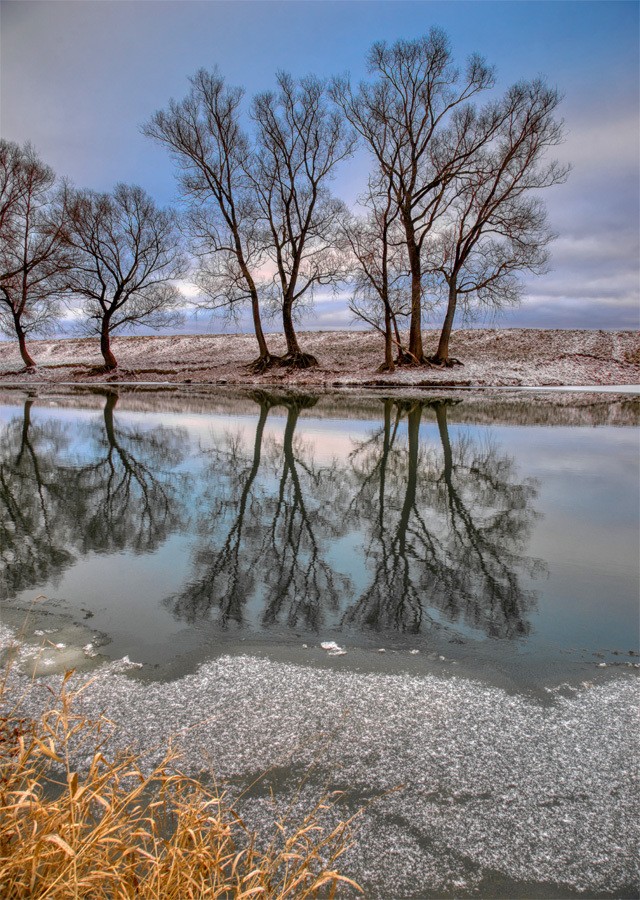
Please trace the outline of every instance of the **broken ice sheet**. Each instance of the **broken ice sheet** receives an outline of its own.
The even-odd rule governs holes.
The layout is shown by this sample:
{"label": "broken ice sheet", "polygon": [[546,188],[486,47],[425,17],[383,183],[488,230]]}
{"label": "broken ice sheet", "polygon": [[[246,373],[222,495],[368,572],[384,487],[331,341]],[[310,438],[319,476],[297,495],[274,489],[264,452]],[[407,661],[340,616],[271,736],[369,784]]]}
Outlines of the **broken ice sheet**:
{"label": "broken ice sheet", "polygon": [[[133,681],[116,662],[95,671],[81,698],[85,715],[104,715],[121,726],[108,743],[110,753],[134,744],[146,751],[156,747],[159,754],[169,736],[183,753],[181,769],[197,775],[210,760],[217,777],[246,780],[277,766],[280,775],[274,801],[283,809],[300,799],[300,773],[312,764],[318,781],[308,785],[308,800],[315,802],[322,786],[345,787],[353,799],[338,809],[347,816],[361,805],[363,798],[379,797],[364,812],[353,849],[340,860],[346,874],[365,885],[366,897],[419,896],[423,888],[438,896],[459,896],[463,881],[471,893],[482,881],[509,879],[518,885],[523,897],[526,885],[562,886],[565,892],[618,894],[638,882],[638,782],[633,778],[632,748],[638,744],[637,685],[630,675],[544,704],[457,676],[384,675],[286,664],[252,657],[221,657],[170,683]],[[251,801],[250,824],[273,823],[272,801]],[[154,748],[145,755],[145,766],[157,761]],[[25,681],[16,676],[15,691],[23,693]],[[31,704],[46,691],[28,696]],[[54,688],[61,677],[47,679]]]}
{"label": "broken ice sheet", "polygon": [[327,641],[325,642],[321,642],[320,646],[323,650],[328,651],[333,651],[342,649],[337,643],[333,641]]}
{"label": "broken ice sheet", "polygon": [[320,646],[323,650],[327,651],[327,655],[332,656],[339,656],[346,655],[347,651],[343,648],[339,646],[336,642],[332,641],[322,642]]}

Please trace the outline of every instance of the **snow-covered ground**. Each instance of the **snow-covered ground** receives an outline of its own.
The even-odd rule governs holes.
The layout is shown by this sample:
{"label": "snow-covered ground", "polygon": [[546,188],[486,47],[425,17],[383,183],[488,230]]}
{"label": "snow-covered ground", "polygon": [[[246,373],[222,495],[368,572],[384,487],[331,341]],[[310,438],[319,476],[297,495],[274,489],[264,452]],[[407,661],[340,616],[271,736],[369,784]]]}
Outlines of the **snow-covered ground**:
{"label": "snow-covered ground", "polygon": [[[376,373],[384,355],[380,335],[367,332],[308,332],[300,335],[301,348],[318,356],[319,367],[297,372],[274,368],[262,376],[249,375],[244,365],[257,356],[256,340],[250,335],[137,336],[113,338],[113,348],[121,369],[109,380],[153,382],[304,386],[372,385],[437,386],[455,385],[502,386],[621,385],[640,384],[640,334],[632,331],[609,331],[513,329],[468,329],[453,333],[451,351],[464,365],[445,369],[429,367],[404,367],[389,375]],[[74,339],[31,341],[30,349],[40,368],[32,376],[20,372],[22,366],[16,342],[0,342],[0,378],[5,384],[18,381],[28,383],[105,381],[105,375],[91,371],[102,363],[97,338]],[[286,349],[282,336],[269,335],[271,351],[280,355]],[[424,332],[424,344],[427,354],[434,350],[437,338],[436,332]]]}
{"label": "snow-covered ground", "polygon": [[[343,860],[343,870],[366,887],[366,896],[382,898],[460,896],[560,897],[574,894],[634,896],[639,885],[637,752],[639,731],[637,683],[631,670],[626,677],[551,691],[548,705],[473,680],[433,675],[377,674],[314,668],[247,656],[226,656],[202,665],[195,673],[167,683],[146,683],[128,675],[128,661],[106,664],[94,671],[82,696],[82,710],[93,717],[103,713],[118,726],[109,749],[132,745],[159,753],[170,737],[183,753],[183,767],[194,774],[211,769],[218,777],[237,776],[244,785],[266,771],[264,782],[243,801],[243,815],[251,825],[266,828],[289,805],[292,817],[306,812],[326,789],[346,789],[348,802],[328,813],[328,824],[364,805],[355,844]],[[38,679],[26,702],[33,712],[61,676]],[[23,691],[28,676],[12,673],[14,694]],[[314,765],[314,775],[301,785],[304,772]]]}

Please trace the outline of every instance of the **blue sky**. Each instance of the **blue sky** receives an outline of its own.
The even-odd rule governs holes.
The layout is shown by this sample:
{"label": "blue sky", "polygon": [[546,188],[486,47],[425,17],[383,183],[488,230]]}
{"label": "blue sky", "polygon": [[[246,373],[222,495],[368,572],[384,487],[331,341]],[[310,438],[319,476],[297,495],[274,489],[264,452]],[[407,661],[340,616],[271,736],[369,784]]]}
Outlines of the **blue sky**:
{"label": "blue sky", "polygon": [[[448,32],[456,58],[462,63],[469,52],[481,52],[497,69],[499,90],[516,80],[544,75],[563,92],[567,139],[556,155],[574,166],[569,181],[545,194],[552,224],[559,237],[553,248],[552,271],[545,277],[527,280],[523,307],[502,317],[499,324],[556,327],[638,327],[639,237],[639,4],[630,0],[597,2],[492,2],[423,2],[304,0],[251,2],[202,0],[57,0],[2,0],[0,7],[0,135],[15,142],[31,141],[45,161],[79,186],[109,191],[118,180],[140,184],[163,204],[177,197],[172,165],[166,153],[141,135],[140,127],[154,111],[186,93],[190,74],[217,64],[229,83],[244,85],[248,96],[273,85],[277,69],[330,76],[348,71],[356,81],[365,76],[365,55],[373,40],[416,37],[437,24]],[[336,176],[335,192],[352,203],[366,180],[367,158],[362,152]],[[311,327],[342,327],[350,321],[343,299],[319,299]]]}

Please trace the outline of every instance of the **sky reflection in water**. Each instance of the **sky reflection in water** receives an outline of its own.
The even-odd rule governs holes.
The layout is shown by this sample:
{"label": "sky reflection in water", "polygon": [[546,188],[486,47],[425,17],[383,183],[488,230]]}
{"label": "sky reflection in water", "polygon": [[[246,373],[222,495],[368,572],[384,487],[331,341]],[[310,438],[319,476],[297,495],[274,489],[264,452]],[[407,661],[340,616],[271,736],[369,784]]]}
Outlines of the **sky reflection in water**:
{"label": "sky reflection in water", "polygon": [[112,639],[105,651],[163,665],[171,655],[202,658],[235,649],[238,640],[263,640],[268,644],[335,639],[350,647],[428,650],[494,659],[507,668],[525,659],[541,668],[581,654],[614,662],[637,648],[638,435],[633,427],[568,427],[560,413],[547,424],[511,424],[512,418],[457,398],[365,400],[366,408],[347,417],[340,399],[247,394],[213,413],[133,412],[129,396],[114,391],[54,407],[32,398],[0,408],[0,600],[23,605],[42,592],[60,609],[91,616],[91,626]]}

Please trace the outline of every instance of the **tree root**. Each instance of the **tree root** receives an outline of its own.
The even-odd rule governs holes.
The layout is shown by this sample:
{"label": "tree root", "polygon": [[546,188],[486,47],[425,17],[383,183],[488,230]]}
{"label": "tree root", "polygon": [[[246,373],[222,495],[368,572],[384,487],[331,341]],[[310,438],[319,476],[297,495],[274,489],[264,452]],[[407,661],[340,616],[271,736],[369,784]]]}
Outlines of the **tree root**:
{"label": "tree root", "polygon": [[404,349],[399,352],[395,362],[397,366],[419,366],[434,367],[434,364],[431,359],[423,355],[420,359],[409,351]]}
{"label": "tree root", "polygon": [[383,362],[375,372],[379,374],[382,374],[386,372],[395,372],[395,365],[393,362],[389,364]]}
{"label": "tree root", "polygon": [[398,366],[415,366],[420,364],[419,360],[411,353],[403,348],[398,348],[398,353],[395,360],[395,364]]}
{"label": "tree root", "polygon": [[118,366],[114,367],[108,366],[103,364],[91,367],[87,370],[86,374],[90,377],[102,375],[113,375],[118,374]]}
{"label": "tree root", "polygon": [[299,351],[294,353],[289,353],[284,356],[279,358],[277,365],[284,368],[299,369],[307,369],[319,365],[317,358],[311,354]]}
{"label": "tree root", "polygon": [[396,365],[401,366],[425,366],[431,368],[445,369],[464,365],[461,361],[453,357],[441,358],[436,355],[430,357],[424,356],[419,359],[408,351],[403,349],[398,354],[396,361]]}
{"label": "tree root", "polygon": [[279,365],[282,358],[268,353],[266,356],[260,356],[249,363],[246,366],[247,371],[251,374],[262,374],[272,368]]}
{"label": "tree root", "polygon": [[452,357],[448,357],[443,359],[435,355],[427,359],[429,363],[432,366],[440,368],[452,368],[455,366],[463,366],[464,364],[456,358]]}

